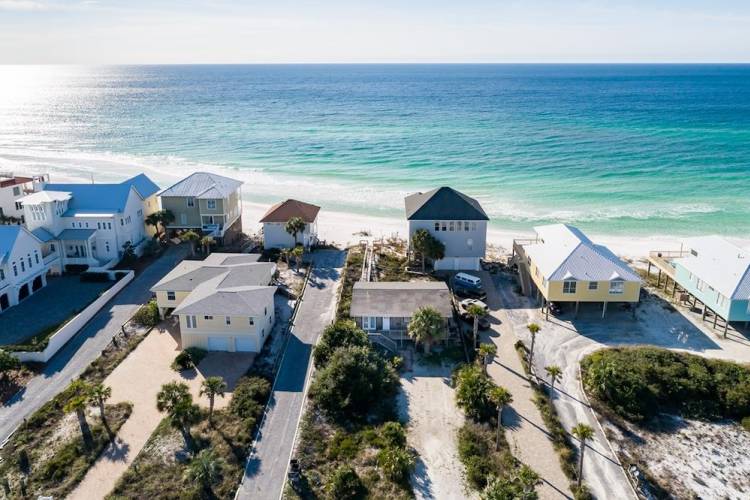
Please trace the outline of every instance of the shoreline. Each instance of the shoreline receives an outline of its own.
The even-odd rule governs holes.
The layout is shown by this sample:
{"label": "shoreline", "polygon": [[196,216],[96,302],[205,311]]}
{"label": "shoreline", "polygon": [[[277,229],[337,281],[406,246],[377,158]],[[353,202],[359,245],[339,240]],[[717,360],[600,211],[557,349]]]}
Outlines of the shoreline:
{"label": "shoreline", "polygon": [[[345,246],[358,243],[362,239],[373,239],[396,237],[407,238],[407,220],[392,217],[360,214],[334,210],[322,207],[319,216],[319,239]],[[670,235],[626,236],[587,231],[586,234],[596,243],[606,245],[618,256],[635,261],[646,258],[650,250],[678,250],[685,237]],[[257,234],[260,229],[259,220],[272,203],[263,203],[248,200],[253,185],[249,178],[250,172],[240,175],[231,169],[213,168],[201,169],[218,173],[216,174],[238,177],[244,181],[242,206],[243,230],[250,234]],[[105,176],[104,182],[116,182],[136,173],[144,172],[164,188],[185,175],[168,169],[159,169],[142,165],[126,165],[116,162],[119,168],[107,169],[105,164],[97,173],[100,178]],[[529,226],[527,230],[501,229],[488,227],[487,238],[487,245],[498,247],[500,251],[510,253],[513,239],[534,237],[533,227]],[[55,171],[52,182],[89,182],[92,180],[75,173]],[[289,191],[269,193],[263,197],[279,196],[274,202],[289,198],[305,199],[304,193],[300,195],[295,187],[290,185]],[[730,241],[743,248],[750,248],[750,238],[744,238],[724,236]],[[365,230],[371,234],[368,238],[354,234]]]}

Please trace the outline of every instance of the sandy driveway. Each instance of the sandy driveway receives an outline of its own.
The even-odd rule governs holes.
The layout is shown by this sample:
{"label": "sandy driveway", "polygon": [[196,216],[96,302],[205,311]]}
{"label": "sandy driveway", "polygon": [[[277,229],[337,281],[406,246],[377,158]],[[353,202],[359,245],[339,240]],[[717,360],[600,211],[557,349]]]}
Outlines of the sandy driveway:
{"label": "sandy driveway", "polygon": [[446,500],[476,498],[476,494],[467,490],[464,485],[463,474],[463,467],[459,460],[457,450],[457,432],[465,420],[463,414],[455,403],[454,389],[450,386],[450,367],[425,366],[415,362],[412,371],[404,375],[401,379],[402,386],[398,397],[400,416],[407,424],[409,445],[416,449],[419,455],[412,481],[416,499],[442,499]]}
{"label": "sandy driveway", "polygon": [[[170,365],[178,352],[178,343],[171,332],[161,329],[154,329],[128,357],[105,379],[104,384],[112,388],[111,402],[129,401],[133,403],[133,413],[120,430],[115,443],[106,449],[89,471],[84,479],[68,498],[86,500],[102,498],[112,489],[119,478],[127,469],[143,447],[153,431],[164,416],[155,408],[156,396],[162,385],[171,381],[180,381],[189,384],[196,402],[207,407],[207,399],[199,396],[200,385],[206,376],[219,375],[223,376],[231,389],[239,377],[247,371],[255,355],[249,353],[211,353],[203,361],[197,371],[193,370],[181,374],[171,370]],[[220,409],[228,404],[231,395],[227,393],[224,398],[217,398],[215,406]]]}

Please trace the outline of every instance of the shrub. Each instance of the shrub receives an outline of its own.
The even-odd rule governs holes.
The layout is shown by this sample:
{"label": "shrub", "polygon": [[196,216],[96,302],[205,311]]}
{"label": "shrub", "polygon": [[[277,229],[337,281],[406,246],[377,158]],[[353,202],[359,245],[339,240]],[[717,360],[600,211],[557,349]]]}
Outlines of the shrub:
{"label": "shrub", "polygon": [[343,465],[333,472],[327,483],[327,489],[329,498],[336,500],[355,500],[365,497],[366,490],[362,482],[356,472],[351,466]]}
{"label": "shrub", "polygon": [[188,347],[185,351],[189,354],[192,361],[195,366],[198,366],[203,359],[205,358],[208,353],[206,350],[198,347]]}
{"label": "shrub", "polygon": [[145,244],[143,250],[143,256],[152,256],[159,252],[160,246],[158,242],[153,239],[149,239]]}
{"label": "shrub", "polygon": [[741,424],[744,429],[749,432],[750,432],[750,417],[745,417],[741,420]]}
{"label": "shrub", "polygon": [[370,342],[366,333],[362,330],[351,320],[339,320],[325,328],[323,333],[313,352],[314,366],[319,369],[326,365],[333,354],[336,350],[342,347],[355,346],[369,346]]}
{"label": "shrub", "polygon": [[403,448],[387,447],[379,451],[377,459],[379,466],[387,477],[393,481],[400,482],[405,482],[414,466],[414,458],[410,452]]}
{"label": "shrub", "polygon": [[391,421],[384,424],[381,429],[381,433],[383,440],[386,444],[388,446],[403,448],[406,444],[406,435],[403,427],[400,423]]}
{"label": "shrub", "polygon": [[398,377],[389,363],[369,347],[344,347],[336,350],[325,367],[317,375],[310,388],[310,396],[325,414],[331,418],[340,422],[363,419],[374,410],[379,408],[383,403],[389,401],[394,394],[398,383]]}
{"label": "shrub", "polygon": [[477,421],[487,421],[494,416],[496,411],[495,406],[490,397],[490,391],[495,385],[483,372],[483,371],[478,365],[464,365],[455,372],[453,377],[456,388],[456,395],[457,405],[462,408],[468,417]]}
{"label": "shrub", "polygon": [[586,389],[618,415],[635,422],[643,421],[663,412],[679,413],[687,417],[708,418],[726,417],[739,419],[750,415],[750,368],[727,361],[707,359],[699,356],[650,347],[604,349],[591,354],[582,360],[583,380]]}
{"label": "shrub", "polygon": [[171,366],[172,370],[179,371],[186,370],[194,367],[190,356],[188,352],[183,350],[176,356]]}
{"label": "shrub", "polygon": [[270,393],[271,385],[268,380],[260,377],[243,377],[236,383],[229,406],[230,412],[241,418],[246,419],[250,418],[257,420],[261,414],[265,403]]}
{"label": "shrub", "polygon": [[353,436],[341,431],[337,431],[332,438],[328,448],[328,455],[333,459],[345,459],[349,460],[355,458],[359,450],[359,446]]}
{"label": "shrub", "polygon": [[160,322],[158,306],[155,300],[151,300],[137,311],[132,318],[134,322],[145,327],[154,327]]}

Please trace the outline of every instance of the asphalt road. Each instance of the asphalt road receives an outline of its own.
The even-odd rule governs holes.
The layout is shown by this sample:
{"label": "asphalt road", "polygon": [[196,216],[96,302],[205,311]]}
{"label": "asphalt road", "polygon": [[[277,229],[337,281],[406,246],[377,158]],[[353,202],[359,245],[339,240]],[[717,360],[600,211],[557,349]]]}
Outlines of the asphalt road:
{"label": "asphalt road", "polygon": [[40,374],[30,380],[26,387],[0,408],[0,442],[4,442],[21,423],[26,418],[59,393],[74,379],[79,376],[92,361],[98,357],[121,327],[151,295],[150,288],[173,268],[187,253],[186,247],[169,247],[164,255],[149,266],[117,295],[72,339],[53,357]]}
{"label": "asphalt road", "polygon": [[243,479],[237,493],[236,499],[279,499],[286,481],[286,471],[293,447],[296,431],[303,405],[312,349],[323,329],[334,319],[337,287],[344,262],[344,251],[320,251],[313,254],[313,270],[295,319],[289,340],[275,381],[267,414],[258,435],[254,450],[248,461]]}

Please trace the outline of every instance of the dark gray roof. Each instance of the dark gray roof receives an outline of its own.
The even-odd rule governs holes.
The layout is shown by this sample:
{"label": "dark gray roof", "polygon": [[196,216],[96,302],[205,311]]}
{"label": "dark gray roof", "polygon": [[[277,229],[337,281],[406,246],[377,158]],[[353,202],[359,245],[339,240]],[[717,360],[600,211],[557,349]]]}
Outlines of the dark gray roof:
{"label": "dark gray roof", "polygon": [[405,208],[407,220],[488,220],[490,219],[476,200],[464,194],[449,187],[440,187],[424,193],[411,194],[405,198]]}
{"label": "dark gray roof", "polygon": [[411,317],[419,307],[430,306],[438,310],[444,318],[452,316],[452,309],[450,293],[447,285],[443,282],[358,282],[354,284],[350,312],[351,317],[372,316],[397,317]]}
{"label": "dark gray roof", "polygon": [[97,231],[94,229],[66,229],[57,236],[57,240],[68,241],[80,241],[87,240]]}

